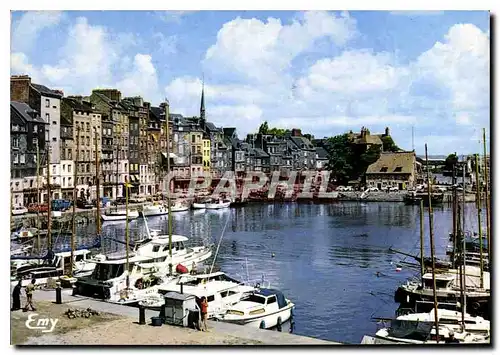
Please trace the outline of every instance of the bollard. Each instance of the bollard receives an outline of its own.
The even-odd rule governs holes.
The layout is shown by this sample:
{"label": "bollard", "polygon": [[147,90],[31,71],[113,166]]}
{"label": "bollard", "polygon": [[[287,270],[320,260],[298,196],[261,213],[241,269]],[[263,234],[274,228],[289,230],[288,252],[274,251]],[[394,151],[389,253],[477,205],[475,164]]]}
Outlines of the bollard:
{"label": "bollard", "polygon": [[146,324],[145,319],[145,307],[141,305],[139,307],[139,325],[144,325]]}
{"label": "bollard", "polygon": [[62,283],[58,282],[56,284],[56,304],[62,304],[62,293],[61,284]]}

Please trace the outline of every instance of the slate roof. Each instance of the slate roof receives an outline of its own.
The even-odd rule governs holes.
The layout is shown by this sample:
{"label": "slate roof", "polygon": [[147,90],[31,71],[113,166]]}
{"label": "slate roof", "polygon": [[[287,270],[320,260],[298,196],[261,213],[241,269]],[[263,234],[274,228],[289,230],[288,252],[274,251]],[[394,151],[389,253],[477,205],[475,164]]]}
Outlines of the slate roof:
{"label": "slate roof", "polygon": [[[27,122],[32,122],[45,124],[45,121],[39,116],[37,111],[33,109],[28,105],[24,103],[13,101],[11,101],[11,106],[15,111],[17,113],[18,117]],[[32,115],[36,116],[34,117],[30,116]]]}
{"label": "slate roof", "polygon": [[301,136],[292,136],[288,138],[299,148],[302,149],[314,149],[314,147],[310,141],[306,138]]}
{"label": "slate roof", "polygon": [[316,152],[318,160],[319,159],[328,159],[328,152],[322,147],[316,147]]}
{"label": "slate roof", "polygon": [[256,157],[259,158],[265,158],[269,157],[269,154],[267,153],[263,150],[259,148],[253,148],[255,152]]}
{"label": "slate roof", "polygon": [[160,121],[162,111],[164,111],[159,107],[155,107],[151,106],[150,109],[150,119],[154,119],[158,121]]}
{"label": "slate roof", "polygon": [[205,122],[205,126],[208,131],[215,132],[220,130],[218,129],[217,128],[213,123],[209,122]]}
{"label": "slate roof", "polygon": [[223,128],[223,132],[225,136],[232,136],[236,130],[236,128],[232,127],[228,127],[230,128]]}
{"label": "slate roof", "polygon": [[60,99],[63,95],[58,92],[54,91],[43,85],[37,84],[32,83],[31,86],[37,91],[44,96],[58,98]]}
{"label": "slate roof", "polygon": [[88,102],[82,101],[82,103],[80,103],[77,99],[69,97],[64,97],[66,98],[62,98],[63,102],[71,107],[72,107],[73,110],[87,112],[93,112],[96,111],[92,109],[92,104]]}
{"label": "slate roof", "polygon": [[411,151],[412,152],[382,152],[379,159],[368,167],[366,174],[411,174],[413,171],[416,158],[415,152]]}

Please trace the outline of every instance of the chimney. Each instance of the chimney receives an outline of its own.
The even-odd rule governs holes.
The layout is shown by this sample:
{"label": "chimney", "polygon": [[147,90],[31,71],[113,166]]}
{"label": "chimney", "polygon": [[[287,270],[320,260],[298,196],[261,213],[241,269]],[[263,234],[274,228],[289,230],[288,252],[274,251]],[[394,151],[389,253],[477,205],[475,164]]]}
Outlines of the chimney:
{"label": "chimney", "polygon": [[299,129],[293,128],[292,131],[291,135],[294,137],[299,137],[303,134],[301,134],[301,130]]}
{"label": "chimney", "polygon": [[390,132],[389,127],[386,127],[385,130],[385,136],[389,136],[390,134]]}
{"label": "chimney", "polygon": [[62,90],[56,89],[54,90],[53,91],[59,94],[63,97],[64,96],[64,92]]}
{"label": "chimney", "polygon": [[365,138],[366,136],[366,128],[364,127],[362,127],[361,132],[361,138]]}
{"label": "chimney", "polygon": [[121,93],[119,90],[115,89],[96,89],[92,91],[95,92],[96,92],[101,94],[107,97],[111,100],[113,101],[120,102],[121,100]]}
{"label": "chimney", "polygon": [[16,101],[25,103],[29,105],[29,93],[31,82],[31,78],[27,75],[20,75],[16,76],[11,76],[11,80],[10,91],[11,96],[10,101]]}

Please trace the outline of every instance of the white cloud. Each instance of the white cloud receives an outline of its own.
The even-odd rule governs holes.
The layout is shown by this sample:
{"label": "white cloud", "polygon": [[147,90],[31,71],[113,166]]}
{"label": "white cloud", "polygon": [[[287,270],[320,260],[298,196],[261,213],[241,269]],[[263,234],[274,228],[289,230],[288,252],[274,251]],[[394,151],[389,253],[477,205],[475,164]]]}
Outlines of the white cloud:
{"label": "white cloud", "polygon": [[17,22],[12,24],[11,43],[11,52],[26,52],[30,50],[34,42],[42,30],[58,24],[62,17],[62,12],[58,11],[26,11]]}
{"label": "white cloud", "polygon": [[42,83],[53,88],[62,89],[66,95],[74,94],[89,95],[92,89],[106,87],[116,87],[123,91],[123,95],[151,95],[144,98],[148,100],[162,100],[159,96],[157,73],[151,60],[151,56],[146,54],[136,54],[132,63],[130,56],[125,54],[134,50],[142,41],[134,34],[128,33],[112,32],[103,26],[89,24],[87,19],[79,16],[66,30],[68,35],[60,50],[59,57],[54,64],[45,64],[38,68],[30,63],[26,54],[19,52],[11,53],[11,74],[29,74],[34,82]]}
{"label": "white cloud", "polygon": [[122,80],[115,85],[122,92],[123,96],[141,96],[146,100],[152,100],[154,104],[159,102],[163,99],[159,96],[157,73],[152,61],[151,55],[141,54],[137,54],[134,59],[132,71],[128,72]]}
{"label": "white cloud", "polygon": [[214,69],[218,67],[238,73],[243,77],[257,81],[273,82],[280,78],[284,71],[290,68],[292,60],[300,54],[309,50],[318,39],[327,38],[337,45],[342,46],[356,34],[356,21],[345,12],[339,16],[321,11],[305,12],[301,19],[297,19],[288,25],[283,25],[279,19],[269,18],[264,22],[254,18],[248,19],[237,18],[224,24],[217,34],[217,42],[206,51],[205,62]]}
{"label": "white cloud", "polygon": [[176,35],[169,36],[165,36],[164,34],[160,32],[156,32],[153,36],[155,40],[155,44],[159,49],[160,53],[164,55],[173,54],[177,53],[177,47],[178,39]]}

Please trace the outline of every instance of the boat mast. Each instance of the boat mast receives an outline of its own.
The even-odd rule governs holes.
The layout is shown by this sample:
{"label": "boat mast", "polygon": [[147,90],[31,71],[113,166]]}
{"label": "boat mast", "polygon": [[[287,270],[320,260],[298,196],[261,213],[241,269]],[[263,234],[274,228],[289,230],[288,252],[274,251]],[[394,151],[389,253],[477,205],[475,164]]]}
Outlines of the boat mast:
{"label": "boat mast", "polygon": [[77,191],[77,178],[79,154],[79,143],[80,129],[80,125],[77,125],[76,140],[76,151],[73,181],[74,181],[73,196],[72,220],[72,224],[71,247],[71,267],[70,276],[73,277],[74,263],[75,237],[76,233],[76,223],[75,219],[76,215]]}
{"label": "boat mast", "polygon": [[[459,268],[460,284],[461,300],[463,303],[464,297],[464,292],[465,288],[464,279],[465,270],[459,262],[458,267]],[[457,213],[457,217],[458,221],[457,228],[457,237],[464,238],[464,237],[460,222],[462,217],[461,208],[460,204],[459,206],[458,204]],[[464,304],[461,305],[462,319],[462,323],[463,331],[465,330],[464,317]],[[462,259],[457,259],[457,261],[461,261],[465,260],[465,253],[463,249],[462,250],[460,254],[460,255]]]}
{"label": "boat mast", "polygon": [[48,220],[47,231],[48,250],[52,250],[52,246],[51,225],[51,199],[50,178],[50,140],[47,149],[47,187],[48,213],[47,222]]}
{"label": "boat mast", "polygon": [[[455,267],[456,262],[457,248],[457,239],[458,241],[457,234],[457,208],[456,197],[457,199],[456,192],[456,164],[454,163],[452,167],[452,184],[453,188],[452,195],[452,206],[453,234],[453,246],[452,263],[452,267]],[[456,154],[455,152],[455,156],[456,158]]]}
{"label": "boat mast", "polygon": [[483,130],[483,139],[484,159],[484,163],[485,167],[484,170],[485,182],[485,186],[486,218],[487,226],[486,233],[488,245],[488,251],[489,265],[492,265],[491,262],[490,234],[491,233],[490,226],[490,209],[489,192],[489,188],[488,184],[489,180],[488,173],[488,166],[486,146],[486,132],[484,127]]}
{"label": "boat mast", "polygon": [[98,134],[96,126],[95,129],[95,154],[96,176],[96,203],[97,207],[96,214],[97,212],[96,221],[96,226],[97,234],[99,235],[101,234],[100,207],[100,194],[99,173],[100,175],[99,166],[98,145]]}
{"label": "boat mast", "polygon": [[166,130],[166,143],[167,165],[167,184],[168,182],[167,191],[167,195],[168,217],[168,225],[169,247],[169,256],[170,260],[169,265],[169,274],[171,275],[173,270],[172,257],[172,221],[171,206],[170,175],[169,177],[170,171],[170,149],[169,145],[170,141],[169,136],[169,120],[167,108],[166,103],[164,107],[165,112]]}
{"label": "boat mast", "polygon": [[128,180],[127,178],[124,184],[125,189],[126,207],[126,223],[125,228],[126,250],[126,294],[128,298],[128,291],[130,283],[129,272],[129,228],[128,207],[128,189],[129,187]]}
{"label": "boat mast", "polygon": [[423,277],[425,272],[424,257],[424,223],[423,225],[424,220],[424,216],[423,199],[422,200],[421,198],[419,208],[420,206],[420,254],[421,274],[421,281],[424,286],[424,282]]}
{"label": "boat mast", "polygon": [[39,181],[40,174],[39,170],[40,168],[39,155],[39,148],[38,141],[37,139],[36,146],[36,158],[37,164],[36,171],[37,177],[36,181],[37,193],[37,197],[36,201],[38,206],[37,211],[37,226],[36,224],[37,230],[37,252],[40,252],[41,247],[40,236],[40,216],[39,212],[40,208],[40,202]]}
{"label": "boat mast", "polygon": [[466,257],[465,259],[466,252],[465,229],[465,158],[463,157],[464,164],[463,167],[463,180],[462,203],[462,207],[463,211],[462,216],[462,243],[463,273],[463,284],[464,290],[463,295],[462,318],[462,324],[465,329],[465,323],[466,301],[466,280],[465,276],[466,272]]}
{"label": "boat mast", "polygon": [[436,342],[439,343],[439,330],[438,309],[438,305],[436,291],[435,265],[434,247],[433,230],[433,218],[431,197],[431,193],[432,183],[430,177],[430,172],[428,162],[427,144],[425,144],[425,151],[426,165],[428,185],[429,221],[429,228],[431,253],[432,267],[433,290],[434,306],[434,311],[436,334]]}
{"label": "boat mast", "polygon": [[482,238],[481,215],[482,210],[481,205],[481,194],[479,176],[478,158],[478,154],[475,154],[475,172],[476,180],[477,210],[478,222],[480,250],[480,287],[482,288],[484,287],[483,268],[483,263],[482,242]]}

